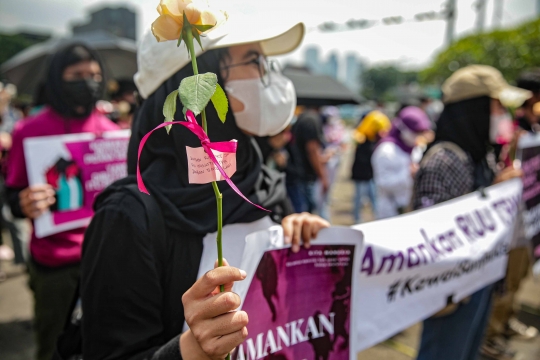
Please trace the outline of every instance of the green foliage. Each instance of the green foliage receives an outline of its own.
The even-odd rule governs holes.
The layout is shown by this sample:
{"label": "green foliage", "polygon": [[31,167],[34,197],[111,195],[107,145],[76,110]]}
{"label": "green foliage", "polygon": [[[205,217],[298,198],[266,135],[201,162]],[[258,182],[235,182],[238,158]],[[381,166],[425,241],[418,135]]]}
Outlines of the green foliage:
{"label": "green foliage", "polygon": [[211,100],[215,108],[219,118],[223,123],[226,121],[226,117],[228,109],[228,101],[226,95],[224,91],[219,84],[216,84],[216,90],[214,94],[212,95]]}
{"label": "green foliage", "polygon": [[34,44],[40,42],[25,37],[19,34],[15,35],[0,34],[0,65],[21,51],[30,46]]}
{"label": "green foliage", "polygon": [[419,73],[419,80],[424,83],[440,84],[457,69],[472,64],[480,64],[489,65],[499,69],[508,80],[515,80],[520,73],[528,68],[540,66],[540,19],[523,24],[514,29],[468,36],[454,43],[438,55],[432,65]]}
{"label": "green foliage", "polygon": [[[174,116],[176,112],[176,102],[178,95],[178,90],[175,90],[169,94],[166,99],[163,108],[163,114],[165,118],[164,122],[170,122],[174,120]],[[166,127],[167,133],[169,133],[172,126],[173,125],[167,125]]]}
{"label": "green foliage", "polygon": [[384,101],[394,100],[391,90],[401,85],[409,84],[417,81],[417,72],[411,71],[403,71],[393,65],[385,65],[383,66],[376,66],[362,72],[361,79],[363,86],[363,94],[366,98],[371,99],[386,100]]}
{"label": "green foliage", "polygon": [[206,73],[204,74],[194,75],[183,79],[180,84],[179,89],[179,94],[182,104],[196,115],[200,114],[204,109],[212,97],[216,90],[217,80],[216,74],[212,73]]}

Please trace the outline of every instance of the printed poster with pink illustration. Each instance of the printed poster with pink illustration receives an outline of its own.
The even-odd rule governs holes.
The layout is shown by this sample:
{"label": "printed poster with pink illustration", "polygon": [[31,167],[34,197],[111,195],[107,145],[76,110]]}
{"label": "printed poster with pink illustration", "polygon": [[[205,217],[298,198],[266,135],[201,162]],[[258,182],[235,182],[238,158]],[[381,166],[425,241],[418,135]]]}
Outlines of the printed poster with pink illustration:
{"label": "printed poster with pink illustration", "polygon": [[241,268],[249,274],[246,280],[236,283],[233,291],[237,292],[243,300],[241,308],[249,314],[248,337],[234,352],[233,359],[239,360],[252,359],[267,359],[292,360],[296,359],[345,360],[352,358],[354,347],[350,343],[355,321],[352,311],[352,304],[355,300],[353,288],[353,269],[359,267],[358,258],[362,243],[362,232],[347,228],[324,229],[309,249],[302,248],[298,253],[293,253],[289,246],[283,246],[280,227],[275,227],[270,230],[248,235]]}
{"label": "printed poster with pink illustration", "polygon": [[526,134],[520,138],[518,156],[521,161],[521,166],[524,174],[523,179],[523,193],[522,198],[525,204],[525,210],[523,214],[526,238],[530,239],[534,253],[536,264],[533,266],[540,271],[540,134]]}
{"label": "printed poster with pink illustration", "polygon": [[95,197],[105,188],[114,181],[127,176],[126,160],[128,143],[130,134],[129,130],[114,131],[106,132],[99,137],[91,133],[86,133],[39,137],[25,139],[23,143],[29,183],[30,185],[49,184],[56,190],[56,201],[50,210],[34,221],[36,236],[42,237],[88,225],[93,214],[92,208]]}

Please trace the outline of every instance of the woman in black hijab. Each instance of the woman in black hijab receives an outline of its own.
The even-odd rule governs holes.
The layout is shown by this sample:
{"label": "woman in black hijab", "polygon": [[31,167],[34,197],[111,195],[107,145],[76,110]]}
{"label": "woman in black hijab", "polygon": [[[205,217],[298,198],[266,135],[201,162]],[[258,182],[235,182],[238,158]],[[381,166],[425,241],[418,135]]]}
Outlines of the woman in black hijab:
{"label": "woman in black hijab", "polygon": [[[142,201],[131,191],[137,182],[133,175],[112,185],[97,199],[95,216],[86,234],[81,284],[81,295],[84,314],[83,329],[83,355],[85,359],[197,359],[202,358],[221,359],[246,337],[247,313],[232,311],[240,305],[238,296],[232,293],[216,294],[216,286],[224,283],[229,291],[233,282],[244,279],[246,274],[237,268],[226,266],[204,273],[208,268],[198,269],[205,253],[215,248],[215,243],[205,249],[203,240],[216,230],[216,204],[211,184],[189,184],[185,146],[200,147],[200,141],[183,126],[173,126],[169,136],[164,130],[156,131],[145,144],[140,163],[142,175],[147,187],[158,205],[164,221],[164,237],[149,233],[150,224]],[[199,71],[216,73],[220,84],[227,92],[231,107],[225,123],[221,123],[212,107],[208,107],[207,116],[209,136],[212,141],[238,140],[237,171],[231,178],[244,195],[254,202],[273,211],[275,221],[281,220],[286,199],[283,178],[262,166],[258,149],[246,131],[239,128],[239,118],[245,105],[239,98],[231,96],[231,91],[240,92],[241,86],[256,85],[262,93],[279,84],[280,75],[262,73],[263,50],[258,42],[216,50],[209,50],[198,57]],[[166,96],[175,89],[183,78],[193,75],[189,64],[163,82],[143,103],[135,115],[128,162],[129,173],[134,174],[136,167],[136,151],[142,136],[163,121],[162,109]],[[218,182],[223,197],[223,221],[225,226],[235,224],[266,224],[268,214],[245,202],[225,182]],[[283,218],[284,235],[293,243],[293,251],[297,251],[301,239],[307,242],[329,223],[311,214],[295,214]],[[242,250],[235,250],[233,242],[243,242],[243,235],[224,240],[224,251],[232,251],[231,256],[241,255]],[[260,118],[252,117],[253,123],[261,122],[266,116],[261,111]],[[268,75],[274,81],[259,87]],[[182,332],[185,319],[190,330]],[[180,120],[183,115],[179,109],[175,117]],[[164,257],[159,249],[166,249]]]}
{"label": "woman in black hijab", "polygon": [[[414,209],[425,208],[458,197],[487,186],[520,176],[521,172],[510,166],[496,173],[493,146],[497,146],[498,130],[502,122],[511,120],[506,109],[501,103],[503,91],[517,92],[516,88],[509,86],[497,70],[488,66],[473,65],[456,71],[443,85],[445,107],[437,124],[435,141],[428,149],[421,162],[415,179],[413,202]],[[450,305],[439,313],[423,322],[423,332],[417,360],[473,360],[477,358],[491,306],[492,285],[488,285],[474,293],[465,301]]]}

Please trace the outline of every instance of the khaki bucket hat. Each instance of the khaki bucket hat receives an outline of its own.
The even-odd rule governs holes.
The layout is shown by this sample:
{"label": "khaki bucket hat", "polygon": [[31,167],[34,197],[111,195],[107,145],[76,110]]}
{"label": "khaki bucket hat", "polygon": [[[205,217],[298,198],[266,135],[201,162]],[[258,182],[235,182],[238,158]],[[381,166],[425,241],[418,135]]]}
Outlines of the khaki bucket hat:
{"label": "khaki bucket hat", "polygon": [[500,100],[504,106],[515,108],[520,106],[533,95],[530,91],[509,85],[500,71],[490,66],[484,65],[470,65],[454,72],[442,85],[443,99],[443,103],[448,104],[453,103],[482,96],[488,96],[492,98]]}

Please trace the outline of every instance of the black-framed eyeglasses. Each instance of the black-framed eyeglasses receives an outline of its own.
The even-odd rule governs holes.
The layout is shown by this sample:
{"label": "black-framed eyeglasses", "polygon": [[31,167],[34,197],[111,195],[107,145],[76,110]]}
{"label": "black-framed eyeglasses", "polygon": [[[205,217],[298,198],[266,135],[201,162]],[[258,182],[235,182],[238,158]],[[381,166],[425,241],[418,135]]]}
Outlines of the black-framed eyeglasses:
{"label": "black-framed eyeglasses", "polygon": [[243,66],[253,64],[257,66],[259,73],[261,81],[265,87],[269,86],[271,82],[271,72],[279,72],[279,68],[278,63],[272,60],[268,61],[264,55],[260,54],[259,56],[251,60],[239,63],[229,65],[222,67],[223,70],[227,70],[233,67]]}

